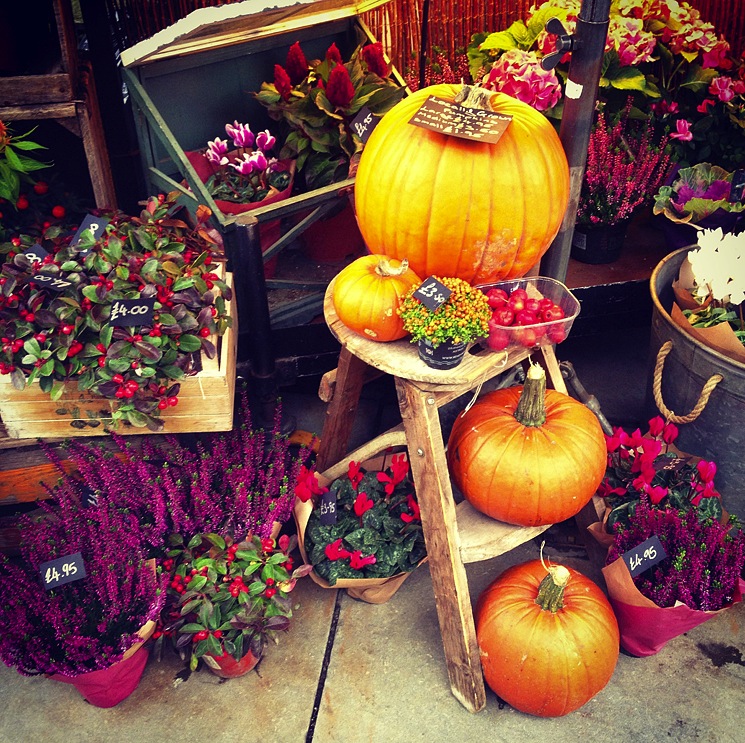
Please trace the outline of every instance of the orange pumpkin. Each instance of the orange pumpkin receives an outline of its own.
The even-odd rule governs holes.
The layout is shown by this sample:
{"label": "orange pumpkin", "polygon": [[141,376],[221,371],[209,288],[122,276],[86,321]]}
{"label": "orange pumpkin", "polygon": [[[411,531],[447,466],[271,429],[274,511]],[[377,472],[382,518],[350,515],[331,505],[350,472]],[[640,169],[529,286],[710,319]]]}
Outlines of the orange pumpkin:
{"label": "orange pumpkin", "polygon": [[491,144],[444,135],[408,123],[429,95],[452,101],[462,86],[444,84],[424,88],[403,99],[383,117],[373,131],[363,151],[355,180],[355,204],[360,230],[370,251],[398,259],[407,257],[413,270],[421,276],[437,275],[457,277],[476,284],[523,276],[542,257],[560,228],[569,198],[569,172],[566,157],[557,133],[545,117],[526,104],[500,92],[491,96],[492,107],[499,113],[513,118],[498,143]]}
{"label": "orange pumpkin", "polygon": [[531,365],[524,385],[498,390],[485,395],[466,412],[457,418],[451,431],[448,447],[448,464],[455,483],[469,502],[479,511],[503,522],[526,526],[553,524],[575,516],[589,501],[605,475],[607,454],[604,434],[596,417],[588,408],[572,398],[554,390],[546,390],[545,371],[538,365]]}
{"label": "orange pumpkin", "polygon": [[375,341],[390,341],[402,338],[408,335],[396,310],[411,287],[417,287],[423,282],[409,266],[405,259],[401,262],[377,255],[367,255],[357,259],[347,266],[335,277],[332,295],[335,310],[340,320],[348,327],[357,333]]}
{"label": "orange pumpkin", "polygon": [[546,568],[539,559],[509,568],[479,596],[475,611],[476,632],[486,684],[502,699],[519,711],[543,717],[563,716],[581,707],[606,686],[614,671],[619,655],[619,630],[612,608],[602,591],[588,578],[576,571],[559,565]]}

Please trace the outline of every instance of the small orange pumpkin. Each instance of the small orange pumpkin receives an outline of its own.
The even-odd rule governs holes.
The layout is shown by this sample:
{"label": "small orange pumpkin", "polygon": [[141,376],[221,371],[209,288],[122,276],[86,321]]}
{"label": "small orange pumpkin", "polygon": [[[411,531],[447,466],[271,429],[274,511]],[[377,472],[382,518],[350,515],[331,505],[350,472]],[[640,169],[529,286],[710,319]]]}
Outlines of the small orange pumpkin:
{"label": "small orange pumpkin", "polygon": [[522,276],[540,260],[559,230],[569,199],[569,166],[558,135],[545,116],[519,100],[500,92],[487,96],[494,111],[512,119],[498,142],[493,144],[455,137],[408,123],[430,95],[453,103],[464,86],[444,84],[421,89],[405,98],[383,116],[369,138],[362,153],[355,180],[355,206],[360,229],[369,251],[398,259],[407,258],[412,269],[425,278],[431,275],[457,277],[475,284]]}
{"label": "small orange pumpkin", "polygon": [[491,517],[510,524],[533,526],[557,523],[576,515],[589,501],[604,477],[607,458],[605,437],[596,416],[577,400],[554,390],[546,390],[545,371],[535,363],[529,369],[524,387],[511,387],[486,394],[466,412],[457,418],[451,431],[448,447],[448,464],[455,483],[469,502],[478,510]]}
{"label": "small orange pumpkin", "polygon": [[617,621],[609,602],[597,585],[579,572],[560,565],[544,566],[540,559],[506,569],[479,597],[475,611],[476,632],[486,682],[498,696],[516,709],[526,713],[543,717],[563,716],[579,708],[604,688],[612,676],[619,656],[619,631]]}
{"label": "small orange pumpkin", "polygon": [[367,255],[357,259],[347,266],[335,277],[332,296],[335,310],[340,320],[353,331],[372,340],[385,342],[400,339],[407,335],[397,311],[402,299],[412,287],[418,287],[423,281],[409,268],[407,259],[400,261],[377,255]]}

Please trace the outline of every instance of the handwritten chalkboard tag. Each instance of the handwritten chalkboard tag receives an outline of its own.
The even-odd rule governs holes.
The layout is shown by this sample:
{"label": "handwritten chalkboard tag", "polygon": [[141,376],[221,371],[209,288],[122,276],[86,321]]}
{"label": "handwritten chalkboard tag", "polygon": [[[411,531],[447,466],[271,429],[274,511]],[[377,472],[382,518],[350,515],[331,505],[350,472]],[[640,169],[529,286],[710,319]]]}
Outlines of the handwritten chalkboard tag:
{"label": "handwritten chalkboard tag", "polygon": [[142,326],[151,324],[153,315],[155,298],[125,299],[116,300],[112,302],[109,321],[112,326]]}
{"label": "handwritten chalkboard tag", "polygon": [[48,252],[38,243],[36,243],[24,251],[23,255],[31,261],[43,261],[48,254]]}
{"label": "handwritten chalkboard tag", "polygon": [[431,312],[435,312],[438,308],[448,300],[452,291],[433,276],[429,276],[412,295],[425,305]]}
{"label": "handwritten chalkboard tag", "polygon": [[379,122],[380,118],[373,115],[369,108],[363,107],[352,121],[352,130],[361,140],[364,145],[375,127]]}
{"label": "handwritten chalkboard tag", "polygon": [[[95,240],[101,237],[110,220],[102,217],[96,217],[89,214],[83,220],[70,243],[70,247],[74,247],[80,242],[83,232],[89,228],[92,233]],[[90,251],[89,249],[80,251],[80,255],[87,255]]]}
{"label": "handwritten chalkboard tag", "polygon": [[493,144],[498,142],[510,123],[513,117],[495,112],[462,106],[430,95],[410,120],[409,123],[440,133],[465,139]]}
{"label": "handwritten chalkboard tag", "polygon": [[335,491],[329,490],[323,494],[319,505],[320,523],[322,525],[333,525],[337,523],[337,496]]}
{"label": "handwritten chalkboard tag", "polygon": [[73,282],[62,278],[58,276],[54,276],[45,274],[37,273],[32,276],[30,280],[37,282],[44,287],[60,292],[72,286]]}
{"label": "handwritten chalkboard tag", "polygon": [[667,555],[662,544],[658,536],[654,535],[631,550],[624,553],[622,556],[633,578],[665,559]]}
{"label": "handwritten chalkboard tag", "polygon": [[78,552],[73,554],[57,558],[53,560],[45,562],[40,565],[40,572],[44,586],[48,590],[63,584],[83,579],[87,576],[81,552]]}
{"label": "handwritten chalkboard tag", "polygon": [[98,507],[99,501],[99,492],[92,489],[85,485],[80,484],[81,496],[81,504],[83,508],[93,508]]}
{"label": "handwritten chalkboard tag", "polygon": [[738,169],[733,173],[729,198],[729,203],[736,203],[742,201],[745,195],[745,169]]}

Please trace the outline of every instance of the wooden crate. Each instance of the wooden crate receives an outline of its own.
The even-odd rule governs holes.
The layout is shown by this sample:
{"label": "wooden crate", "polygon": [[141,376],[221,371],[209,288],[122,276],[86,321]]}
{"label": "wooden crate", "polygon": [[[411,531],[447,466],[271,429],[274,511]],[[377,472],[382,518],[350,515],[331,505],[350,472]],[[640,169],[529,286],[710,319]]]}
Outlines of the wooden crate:
{"label": "wooden crate", "polygon": [[[12,386],[9,375],[1,375],[0,380],[0,417],[9,437],[15,439],[49,438],[105,435],[111,429],[123,435],[149,433],[146,429],[120,424],[117,429],[112,429],[110,400],[77,390],[77,383],[68,383],[62,397],[55,402],[35,384],[19,392]],[[165,423],[162,433],[167,434],[232,430],[233,424],[233,413],[238,330],[234,296],[232,302],[226,302],[228,313],[233,319],[233,326],[221,337],[212,336],[211,340],[217,345],[218,352],[214,360],[202,356],[203,368],[198,374],[182,379],[178,405],[162,411],[161,416]],[[233,289],[233,275],[227,274],[227,283]]]}

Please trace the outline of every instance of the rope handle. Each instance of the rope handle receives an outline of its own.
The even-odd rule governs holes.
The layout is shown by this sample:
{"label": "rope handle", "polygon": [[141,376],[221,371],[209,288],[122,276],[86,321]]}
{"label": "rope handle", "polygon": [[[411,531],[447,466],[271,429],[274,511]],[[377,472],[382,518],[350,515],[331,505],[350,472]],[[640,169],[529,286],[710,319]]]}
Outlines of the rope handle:
{"label": "rope handle", "polygon": [[710,396],[714,389],[724,378],[721,374],[713,374],[704,385],[695,406],[687,415],[681,416],[668,409],[663,400],[661,388],[664,363],[667,356],[673,348],[672,340],[667,340],[661,347],[657,355],[653,378],[653,393],[655,402],[659,410],[666,420],[675,424],[690,423],[697,419],[707,404]]}

